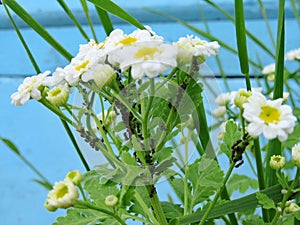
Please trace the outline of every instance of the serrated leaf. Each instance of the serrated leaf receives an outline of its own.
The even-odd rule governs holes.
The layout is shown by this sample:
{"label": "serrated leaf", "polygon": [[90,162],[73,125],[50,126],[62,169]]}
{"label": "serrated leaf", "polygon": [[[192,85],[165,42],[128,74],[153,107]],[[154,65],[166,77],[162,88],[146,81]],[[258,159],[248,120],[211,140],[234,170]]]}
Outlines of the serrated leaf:
{"label": "serrated leaf", "polygon": [[192,189],[191,202],[193,203],[192,207],[201,202],[208,199],[212,195],[213,195],[218,188],[222,185],[223,177],[223,173],[215,160],[207,158],[203,156],[200,161],[197,161],[190,165],[188,174],[187,175],[188,179],[192,182]]}
{"label": "serrated leaf", "polygon": [[260,192],[257,192],[256,195],[256,197],[259,203],[260,204],[264,207],[262,208],[269,209],[276,209],[274,201],[267,196],[267,195]]}
{"label": "serrated leaf", "polygon": [[[90,209],[77,209],[73,208],[68,210],[67,211],[67,215],[63,217],[58,217],[56,222],[55,222],[51,225],[88,225],[86,224],[93,225],[97,225],[101,222],[108,218],[109,217],[105,214],[101,212]],[[110,223],[113,224],[118,224],[117,221]],[[100,223],[103,224],[105,223]]]}
{"label": "serrated leaf", "polygon": [[258,216],[256,215],[252,215],[250,216],[249,216],[244,220],[242,222],[243,225],[265,225],[264,221]]}
{"label": "serrated leaf", "polygon": [[136,159],[132,156],[131,155],[129,152],[122,152],[121,159],[122,157],[122,162],[128,165],[137,166]]}
{"label": "serrated leaf", "polygon": [[154,161],[161,162],[166,159],[170,158],[173,152],[173,148],[171,147],[166,147],[164,148],[159,151],[154,153],[152,158],[153,158]]}
{"label": "serrated leaf", "polygon": [[20,152],[14,143],[8,139],[4,138],[0,138],[3,143],[11,150],[16,154],[20,156],[21,154]]}
{"label": "serrated leaf", "polygon": [[168,202],[161,202],[161,205],[163,209],[164,213],[167,218],[173,218],[178,217],[183,215],[183,209],[179,204],[175,204]]}
{"label": "serrated leaf", "polygon": [[231,147],[237,140],[241,138],[241,133],[242,132],[238,131],[238,126],[235,121],[231,120],[228,120],[226,124],[226,132],[224,134],[224,139],[223,139],[226,144],[231,148]]}
{"label": "serrated leaf", "polygon": [[257,180],[249,177],[245,175],[235,174],[233,174],[227,184],[227,189],[229,193],[229,195],[231,195],[233,191],[237,190],[241,193],[245,193],[249,188],[251,188],[255,190],[258,188],[258,184]]}

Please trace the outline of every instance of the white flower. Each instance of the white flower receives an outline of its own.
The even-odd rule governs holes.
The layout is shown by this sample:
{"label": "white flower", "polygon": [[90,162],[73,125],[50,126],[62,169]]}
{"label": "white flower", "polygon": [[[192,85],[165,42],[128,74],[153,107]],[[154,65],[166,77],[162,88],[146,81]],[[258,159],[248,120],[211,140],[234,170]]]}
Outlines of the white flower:
{"label": "white flower", "polygon": [[273,64],[270,64],[264,67],[262,71],[262,74],[267,75],[273,73],[275,73],[275,63],[271,63]]}
{"label": "white flower", "polygon": [[266,100],[265,96],[258,92],[254,92],[251,97],[248,98],[248,102],[243,105],[244,109],[243,117],[249,122],[247,130],[252,137],[257,137],[262,133],[267,139],[271,139],[278,138],[282,142],[288,139],[288,134],[292,133],[295,125],[296,117],[293,115],[291,107],[287,105],[282,105],[283,99],[270,100]]}
{"label": "white flower", "polygon": [[187,37],[181,37],[177,42],[172,44],[177,46],[179,50],[177,58],[178,62],[179,65],[183,65],[191,63],[192,59],[193,56],[199,57],[197,56],[204,57],[203,62],[205,60],[205,56],[210,56],[212,55],[216,56],[218,54],[220,46],[216,41],[212,42],[208,42],[192,35],[188,35]]}
{"label": "white flower", "polygon": [[292,147],[292,162],[298,167],[300,167],[300,143],[296,144]]}
{"label": "white flower", "polygon": [[56,182],[53,188],[48,194],[47,203],[49,207],[64,208],[68,208],[72,206],[77,202],[78,196],[78,191],[75,185],[69,180],[63,180],[65,181]]}
{"label": "white flower", "polygon": [[151,78],[155,77],[162,73],[166,72],[168,69],[173,68],[177,66],[176,58],[177,52],[177,48],[174,46],[157,42],[141,42],[134,45],[129,46],[119,49],[118,54],[110,55],[108,59],[111,62],[117,62],[122,72],[126,70],[131,66],[131,74],[134,79],[142,79],[145,75]]}
{"label": "white flower", "polygon": [[264,75],[268,75],[267,79],[271,81],[274,81],[275,77],[275,63],[271,63],[273,64],[270,64],[264,67],[262,71],[263,76]]}
{"label": "white flower", "polygon": [[285,157],[284,157],[280,155],[273,155],[272,157],[271,155],[270,163],[270,167],[273,169],[277,170],[282,169],[285,165],[286,162]]}
{"label": "white flower", "polygon": [[152,28],[148,27],[148,30],[144,30],[138,29],[134,31],[130,34],[128,35],[124,33],[122,29],[117,29],[113,30],[107,38],[105,42],[105,48],[107,52],[111,51],[116,49],[116,47],[120,47],[129,46],[135,44],[139,42],[143,42],[154,41],[163,42],[163,37],[162,37],[155,35],[150,35],[153,34]]}
{"label": "white flower", "polygon": [[41,91],[44,85],[43,82],[44,82],[46,77],[52,72],[48,71],[44,71],[46,72],[30,77],[26,77],[23,82],[18,88],[18,92],[13,93],[11,96],[11,103],[18,106],[24,105],[30,98],[32,98],[36,100],[40,100],[42,98]]}
{"label": "white flower", "polygon": [[236,93],[237,92],[228,92],[226,93],[222,93],[217,96],[215,100],[215,103],[219,105],[220,106],[226,106],[230,101],[231,100],[233,99]]}
{"label": "white flower", "polygon": [[287,60],[300,60],[300,48],[296,49],[290,51],[286,53],[285,58]]}
{"label": "white flower", "polygon": [[219,117],[223,117],[225,115],[226,111],[226,107],[225,106],[221,106],[219,107],[214,110],[213,110],[212,114],[216,117],[218,118]]}

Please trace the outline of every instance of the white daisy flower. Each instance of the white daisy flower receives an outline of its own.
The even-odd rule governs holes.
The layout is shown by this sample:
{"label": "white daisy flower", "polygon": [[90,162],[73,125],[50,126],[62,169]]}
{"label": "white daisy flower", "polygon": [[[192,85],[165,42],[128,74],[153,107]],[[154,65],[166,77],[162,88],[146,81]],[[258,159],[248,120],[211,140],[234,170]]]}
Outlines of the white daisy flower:
{"label": "white daisy flower", "polygon": [[298,167],[300,167],[300,143],[296,144],[292,147],[292,162]]}
{"label": "white daisy flower", "polygon": [[270,64],[264,67],[262,71],[261,71],[263,75],[267,75],[267,79],[270,81],[274,81],[275,77],[275,63],[271,63],[273,64]]}
{"label": "white daisy flower", "polygon": [[48,193],[48,197],[46,201],[48,206],[49,207],[64,208],[68,208],[74,205],[77,201],[79,195],[76,187],[70,180],[66,179],[66,180],[58,182],[56,182],[52,190]]}
{"label": "white daisy flower", "polygon": [[44,82],[46,78],[51,72],[49,71],[44,71],[46,72],[30,77],[26,77],[23,82],[18,88],[18,92],[13,93],[11,96],[11,103],[18,106],[24,105],[30,98],[32,98],[36,100],[40,100],[42,97],[41,90],[42,90],[44,86]]}
{"label": "white daisy flower", "polygon": [[69,97],[69,93],[68,89],[66,89],[62,86],[56,86],[56,87],[48,91],[47,94],[46,98],[52,105],[57,106],[61,106],[67,103]]}
{"label": "white daisy flower", "polygon": [[225,92],[227,93],[222,93],[217,96],[215,100],[216,101],[214,102],[220,106],[225,106],[229,104],[229,103],[234,97],[236,93],[237,92]]}
{"label": "white daisy flower", "polygon": [[173,68],[177,66],[176,58],[177,52],[177,47],[172,45],[155,42],[141,42],[134,45],[129,46],[119,49],[118,54],[109,55],[108,59],[110,62],[114,62],[118,63],[120,68],[122,72],[126,70],[131,66],[131,74],[134,79],[142,79],[145,75],[151,78],[155,77],[162,73],[166,72],[168,69]]}
{"label": "white daisy flower", "polygon": [[198,56],[203,58],[202,61],[204,61],[206,56],[210,56],[212,55],[216,56],[219,52],[220,45],[216,41],[212,42],[208,42],[192,35],[188,35],[187,37],[181,37],[176,43],[172,43],[178,47],[179,51],[177,58],[178,62],[179,65],[183,65],[191,63],[192,59],[193,56],[199,57]]}
{"label": "white daisy flower", "polygon": [[296,60],[300,61],[300,48],[296,49],[290,51],[286,53],[285,58],[287,60]]}
{"label": "white daisy flower", "polygon": [[266,100],[265,96],[258,92],[254,92],[251,97],[249,97],[247,103],[243,104],[244,110],[243,116],[249,123],[247,130],[252,137],[256,137],[262,134],[268,139],[272,139],[277,138],[282,142],[288,139],[288,134],[292,133],[295,125],[296,117],[293,115],[291,107],[287,105],[282,105],[283,99],[270,100]]}

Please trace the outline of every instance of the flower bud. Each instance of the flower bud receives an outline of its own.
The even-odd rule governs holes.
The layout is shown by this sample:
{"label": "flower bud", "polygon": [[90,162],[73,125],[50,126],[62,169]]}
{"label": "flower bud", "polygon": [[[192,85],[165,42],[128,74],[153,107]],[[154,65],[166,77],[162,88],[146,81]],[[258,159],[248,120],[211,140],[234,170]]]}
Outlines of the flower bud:
{"label": "flower bud", "polygon": [[248,91],[244,89],[240,89],[236,94],[234,99],[234,103],[238,108],[243,109],[243,104],[249,101],[248,100],[248,99],[251,95],[251,91]]}
{"label": "flower bud", "polygon": [[292,147],[292,162],[298,167],[300,167],[300,143],[297,144]]}
{"label": "flower bud", "polygon": [[117,205],[118,201],[118,198],[114,195],[110,195],[106,197],[105,200],[105,205],[109,207],[113,207]]}
{"label": "flower bud", "polygon": [[54,206],[49,204],[48,199],[47,199],[44,204],[44,206],[48,211],[53,212],[57,210],[58,209]]}
{"label": "flower bud", "polygon": [[47,203],[47,207],[51,209],[51,207],[60,208],[68,208],[74,205],[77,201],[79,195],[77,189],[72,182],[68,180],[63,180],[65,181],[56,182],[53,188],[48,194]]}
{"label": "flower bud", "polygon": [[53,89],[48,91],[47,94],[46,98],[52,105],[57,106],[61,106],[65,104],[66,104],[67,101],[69,96],[69,93],[65,88],[61,87],[58,86]]}
{"label": "flower bud", "polygon": [[80,183],[82,180],[82,176],[80,172],[81,171],[76,170],[72,170],[74,171],[70,171],[66,176],[65,179],[69,180],[70,181],[75,185],[81,184]]}
{"label": "flower bud", "polygon": [[277,170],[282,169],[285,165],[285,161],[286,163],[285,157],[278,155],[273,155],[272,157],[271,155],[270,163],[270,167],[273,169]]}
{"label": "flower bud", "polygon": [[284,210],[285,214],[286,212],[287,214],[296,212],[300,210],[300,207],[296,204],[292,202],[289,204],[288,205]]}

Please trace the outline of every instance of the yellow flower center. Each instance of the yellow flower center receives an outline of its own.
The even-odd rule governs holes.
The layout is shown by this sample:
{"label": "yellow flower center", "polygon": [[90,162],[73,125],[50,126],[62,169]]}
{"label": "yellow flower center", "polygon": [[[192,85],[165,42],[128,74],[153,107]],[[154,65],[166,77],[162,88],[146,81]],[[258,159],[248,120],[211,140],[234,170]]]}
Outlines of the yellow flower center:
{"label": "yellow flower center", "polygon": [[75,67],[75,70],[79,71],[84,68],[89,64],[89,60],[87,60],[85,61],[79,65]]}
{"label": "yellow flower center", "polygon": [[129,36],[119,41],[119,43],[124,45],[127,46],[125,45],[130,45],[138,40],[136,39],[138,38],[131,37]]}
{"label": "yellow flower center", "polygon": [[145,60],[149,59],[153,59],[154,58],[154,54],[157,52],[159,52],[159,49],[157,48],[144,47],[140,49],[136,52],[135,57],[135,58],[139,59],[137,58],[143,58]]}
{"label": "yellow flower center", "polygon": [[266,105],[267,106],[262,106],[261,109],[262,110],[259,116],[262,120],[264,120],[267,124],[270,123],[278,123],[280,119],[281,112],[276,108]]}
{"label": "yellow flower center", "polygon": [[53,97],[57,96],[62,92],[61,88],[58,87],[48,92],[48,96]]}
{"label": "yellow flower center", "polygon": [[56,198],[58,199],[62,198],[67,194],[69,190],[68,191],[68,186],[64,185],[63,185],[61,186],[60,186],[56,193]]}

